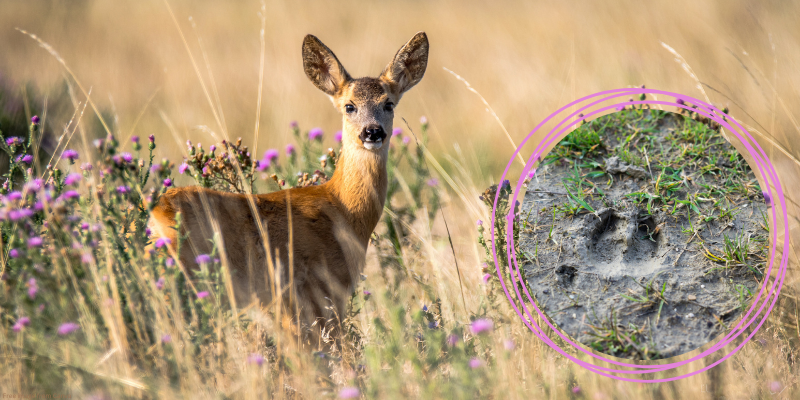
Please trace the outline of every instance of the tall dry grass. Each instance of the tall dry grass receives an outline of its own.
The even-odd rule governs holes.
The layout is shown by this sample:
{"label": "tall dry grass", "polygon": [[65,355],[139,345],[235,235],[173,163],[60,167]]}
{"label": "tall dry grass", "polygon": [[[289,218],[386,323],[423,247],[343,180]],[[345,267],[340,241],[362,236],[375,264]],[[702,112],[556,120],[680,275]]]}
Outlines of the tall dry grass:
{"label": "tall dry grass", "polygon": [[[117,138],[156,133],[160,143],[156,157],[180,157],[185,139],[209,144],[226,135],[242,138],[262,151],[291,141],[290,120],[325,128],[328,143],[341,122],[327,99],[307,82],[301,67],[300,44],[305,33],[314,33],[333,50],[353,75],[375,75],[388,62],[396,49],[416,31],[426,30],[432,45],[427,75],[400,103],[396,124],[425,115],[431,123],[431,167],[449,189],[442,197],[464,283],[464,313],[456,269],[440,217],[430,228],[416,234],[430,252],[413,269],[435,281],[449,321],[464,324],[485,298],[478,269],[483,257],[476,241],[475,220],[489,217],[476,196],[498,177],[514,149],[496,120],[500,120],[516,144],[545,116],[570,100],[605,89],[641,85],[710,99],[747,125],[777,167],[786,188],[793,244],[799,239],[797,186],[800,169],[800,94],[797,70],[800,65],[800,32],[795,28],[800,6],[794,3],[704,2],[535,3],[519,1],[488,5],[482,2],[410,2],[406,3],[316,2],[269,2],[260,17],[260,2],[218,2],[160,1],[119,3],[86,0],[69,2],[6,2],[0,5],[0,74],[13,82],[31,82],[44,95],[68,81],[76,101],[86,101],[75,79],[87,90]],[[612,381],[578,368],[546,347],[518,324],[507,322],[484,346],[502,356],[502,341],[511,335],[519,345],[508,357],[498,356],[485,376],[477,378],[487,396],[521,398],[536,394],[556,398],[575,395],[597,398],[769,397],[770,382],[780,382],[787,398],[797,391],[793,355],[799,339],[796,298],[787,298],[758,336],[767,345],[753,344],[711,372],[670,384],[650,385]],[[227,366],[195,365],[196,369],[211,369],[214,381],[201,381],[192,373],[178,388],[159,388],[154,392],[161,396],[210,397],[218,390],[232,397],[282,394],[281,386],[316,387],[322,374],[309,354],[293,353],[302,372],[273,376],[239,359]],[[440,393],[421,389],[441,382],[414,375],[413,368],[398,368],[381,378],[382,360],[377,360],[370,381],[419,395]],[[99,368],[114,371],[125,395],[140,396],[141,371],[134,371],[124,358],[111,355]],[[362,315],[362,329],[368,338],[373,316],[387,316],[395,303],[376,300]],[[798,293],[797,248],[791,247],[786,292]],[[74,78],[54,58],[15,26],[37,35],[60,54]],[[407,307],[429,301],[421,289],[408,285],[401,300]],[[224,346],[254,350],[260,337],[227,337]],[[19,386],[19,364],[3,371],[3,391]],[[81,122],[89,139],[102,131],[90,108]],[[489,102],[498,119],[486,111],[486,105],[445,67],[464,77]],[[46,123],[58,133],[74,113],[50,114]],[[347,368],[342,367],[329,372],[331,387],[348,382]],[[384,285],[373,261],[365,285],[374,288]],[[262,15],[265,23],[263,77],[260,83]],[[74,393],[84,394],[79,381],[67,383]],[[682,64],[663,44],[670,46],[684,60]],[[73,147],[82,148],[84,142],[76,134]],[[570,389],[578,383],[582,392],[574,395]],[[208,361],[185,359],[186,365]],[[261,87],[262,107],[256,109]]]}

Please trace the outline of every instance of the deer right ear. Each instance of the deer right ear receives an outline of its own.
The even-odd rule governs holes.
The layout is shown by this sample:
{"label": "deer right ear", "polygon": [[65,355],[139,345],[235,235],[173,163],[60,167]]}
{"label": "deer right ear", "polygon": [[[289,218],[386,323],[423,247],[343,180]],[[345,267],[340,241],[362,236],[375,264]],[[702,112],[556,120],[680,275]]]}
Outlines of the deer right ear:
{"label": "deer right ear", "polygon": [[314,36],[309,34],[305,38],[303,42],[302,51],[304,69],[307,76],[316,87],[330,96],[334,96],[351,78],[332,51]]}

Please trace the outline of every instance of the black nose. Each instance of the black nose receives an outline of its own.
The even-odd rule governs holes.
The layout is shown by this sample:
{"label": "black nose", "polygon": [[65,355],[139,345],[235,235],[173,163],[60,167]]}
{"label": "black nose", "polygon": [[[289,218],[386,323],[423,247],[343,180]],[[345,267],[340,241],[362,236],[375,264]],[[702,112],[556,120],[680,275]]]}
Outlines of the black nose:
{"label": "black nose", "polygon": [[380,141],[384,140],[387,136],[382,126],[378,125],[372,125],[365,127],[359,138],[363,141]]}

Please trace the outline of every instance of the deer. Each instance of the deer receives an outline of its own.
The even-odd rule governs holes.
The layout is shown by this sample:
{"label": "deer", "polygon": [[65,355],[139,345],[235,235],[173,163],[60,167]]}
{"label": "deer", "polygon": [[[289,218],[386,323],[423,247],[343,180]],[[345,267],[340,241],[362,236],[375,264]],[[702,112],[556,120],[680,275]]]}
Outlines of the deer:
{"label": "deer", "polygon": [[[278,301],[301,329],[319,339],[327,324],[329,332],[334,330],[345,314],[347,301],[354,291],[365,267],[370,238],[382,215],[388,190],[387,160],[395,110],[404,93],[421,81],[427,66],[429,44],[425,32],[419,32],[402,46],[378,77],[352,78],[332,51],[315,36],[309,34],[303,39],[302,54],[304,71],[311,83],[328,96],[342,116],[342,133],[341,148],[332,177],[325,183],[255,195],[223,192],[195,186],[172,188],[161,195],[152,211],[148,226],[153,235],[167,239],[168,251],[176,257],[187,271],[196,271],[201,268],[196,256],[211,253],[216,240],[219,255],[227,261],[236,305],[243,307],[255,301],[265,305]],[[184,238],[180,247],[178,235]],[[181,225],[175,228],[178,217]]]}

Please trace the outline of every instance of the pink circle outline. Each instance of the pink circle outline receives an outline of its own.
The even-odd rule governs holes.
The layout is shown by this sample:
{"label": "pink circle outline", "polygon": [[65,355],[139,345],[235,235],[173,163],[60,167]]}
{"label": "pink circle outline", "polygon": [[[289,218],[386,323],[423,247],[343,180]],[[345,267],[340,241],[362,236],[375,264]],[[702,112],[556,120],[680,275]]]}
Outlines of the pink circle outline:
{"label": "pink circle outline", "polygon": [[[770,265],[765,277],[763,285],[751,307],[735,328],[716,344],[702,353],[690,359],[675,363],[656,365],[640,365],[623,363],[595,355],[573,342],[554,327],[541,311],[528,293],[527,287],[523,285],[524,292],[541,318],[564,340],[580,351],[590,356],[616,365],[645,370],[641,372],[628,370],[617,370],[597,366],[578,359],[568,354],[549,339],[533,319],[524,301],[520,301],[530,321],[536,328],[531,327],[519,310],[511,297],[501,274],[497,260],[497,251],[493,240],[492,245],[493,253],[497,274],[504,291],[512,306],[523,321],[535,334],[552,348],[579,365],[601,375],[621,380],[637,382],[665,382],[685,378],[712,368],[736,353],[757,331],[765,321],[774,306],[783,284],[788,256],[788,224],[785,201],[781,185],[773,166],[763,150],[747,131],[734,119],[726,115],[758,148],[760,154],[726,121],[720,117],[724,114],[714,106],[692,97],[670,92],[646,89],[633,88],[611,90],[597,93],[574,101],[556,111],[541,122],[534,129],[520,144],[508,164],[501,179],[505,179],[516,155],[527,141],[547,122],[569,107],[598,96],[609,94],[610,95],[585,106],[566,117],[540,142],[524,167],[522,176],[526,175],[534,163],[540,159],[542,150],[551,144],[555,139],[565,135],[564,131],[579,121],[577,120],[566,126],[554,135],[553,131],[580,112],[594,105],[610,99],[631,94],[654,93],[688,100],[699,107],[694,109],[688,106],[670,102],[658,101],[630,101],[601,108],[586,115],[582,120],[619,105],[646,104],[672,105],[702,114],[719,123],[735,134],[747,149],[755,161],[767,187],[767,192],[773,199],[770,182],[773,182],[778,194],[784,217],[784,229],[787,233],[784,238],[783,255],[779,271],[780,283],[776,293],[775,286],[779,283],[776,278],[764,302],[750,321],[743,327],[744,320],[751,314],[763,293],[774,264],[775,246],[777,239],[777,231],[772,232],[773,239],[770,248]],[[762,319],[750,335],[730,353],[707,367],[684,375],[669,378],[648,380],[625,378],[600,372],[605,371],[623,374],[650,373],[670,370],[702,358],[721,349],[736,338],[753,323],[773,293],[775,293],[772,303]],[[521,275],[514,247],[513,236],[510,223],[506,232],[508,240],[507,256],[513,259],[514,269],[511,276],[513,280],[521,280]],[[500,191],[497,192],[493,206],[491,233],[494,238],[494,218]],[[518,197],[523,181],[519,180],[514,191],[513,204]],[[772,204],[773,226],[777,227],[777,216],[773,201]],[[511,222],[514,217],[512,207],[507,217]],[[517,285],[513,285],[518,298],[522,297]],[[768,168],[768,175],[764,173],[765,163]],[[710,110],[713,114],[709,114],[706,109]]]}

